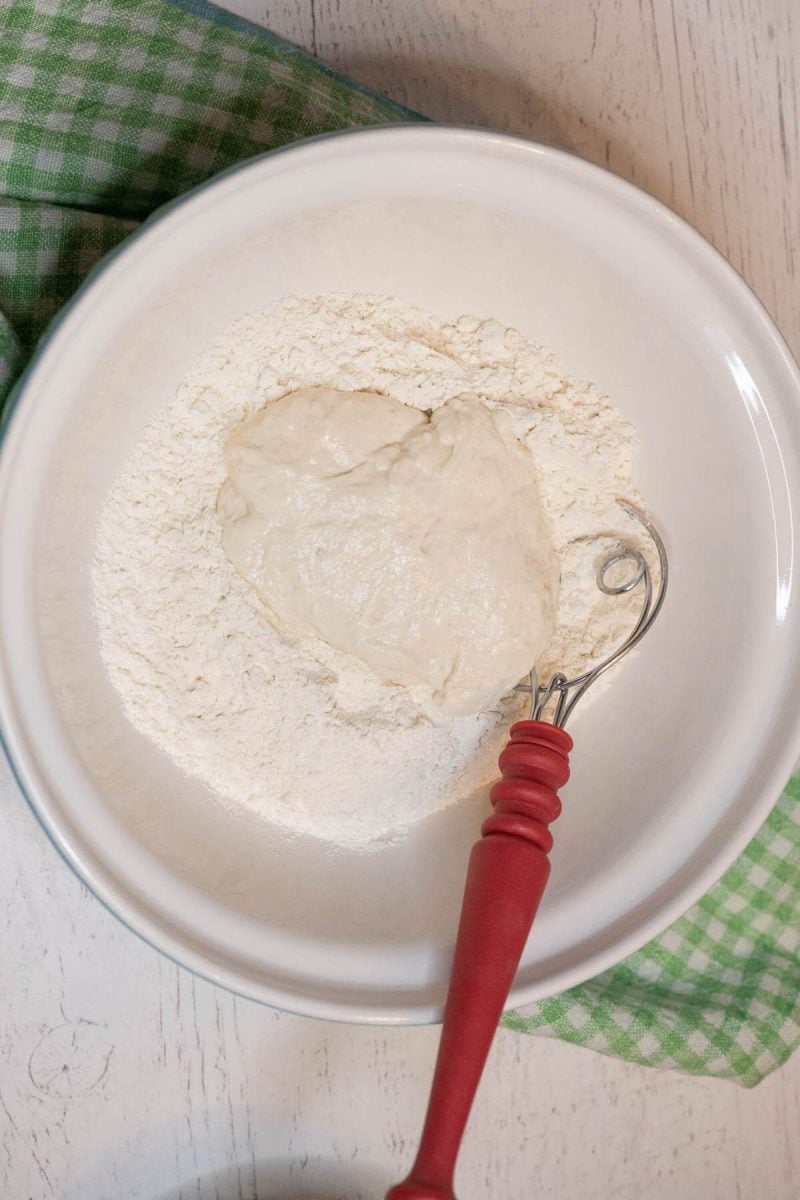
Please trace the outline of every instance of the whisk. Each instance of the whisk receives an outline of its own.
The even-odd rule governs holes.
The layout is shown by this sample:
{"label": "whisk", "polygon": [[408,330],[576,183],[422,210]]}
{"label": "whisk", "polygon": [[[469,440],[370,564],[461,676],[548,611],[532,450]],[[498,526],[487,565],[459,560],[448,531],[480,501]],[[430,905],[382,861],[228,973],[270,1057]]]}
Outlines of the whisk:
{"label": "whisk", "polygon": [[548,854],[554,841],[548,827],[562,811],[557,790],[567,783],[572,739],[564,728],[579,700],[596,680],[622,659],[646,635],[665,601],[669,566],[664,543],[653,523],[630,504],[620,506],[641,524],[656,551],[659,567],[656,584],[646,555],[631,542],[621,541],[601,559],[595,576],[599,590],[611,597],[641,592],[641,612],[626,640],[604,660],[572,679],[559,672],[540,685],[535,669],[515,690],[531,694],[529,716],[511,726],[510,739],[499,758],[501,777],[489,794],[494,810],[483,825],[470,857],[438,1056],[418,1154],[408,1178],[388,1191],[386,1200],[454,1200],[453,1183],[457,1154],[484,1064],[549,875]]}

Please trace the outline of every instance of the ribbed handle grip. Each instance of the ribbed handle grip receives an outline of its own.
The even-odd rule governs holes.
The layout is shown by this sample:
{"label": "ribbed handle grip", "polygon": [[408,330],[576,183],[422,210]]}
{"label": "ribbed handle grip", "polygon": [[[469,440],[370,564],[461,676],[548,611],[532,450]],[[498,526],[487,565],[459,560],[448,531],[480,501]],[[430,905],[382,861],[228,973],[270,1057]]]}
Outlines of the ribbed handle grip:
{"label": "ribbed handle grip", "polygon": [[490,792],[494,811],[482,825],[482,837],[471,852],[440,1045],[426,1118],[416,1161],[406,1181],[390,1189],[386,1200],[454,1200],[453,1179],[457,1154],[486,1058],[549,874],[548,854],[553,842],[547,825],[558,817],[561,807],[556,791],[568,781],[572,740],[566,732],[544,722],[520,721],[511,728],[511,737],[499,759],[502,777]]}

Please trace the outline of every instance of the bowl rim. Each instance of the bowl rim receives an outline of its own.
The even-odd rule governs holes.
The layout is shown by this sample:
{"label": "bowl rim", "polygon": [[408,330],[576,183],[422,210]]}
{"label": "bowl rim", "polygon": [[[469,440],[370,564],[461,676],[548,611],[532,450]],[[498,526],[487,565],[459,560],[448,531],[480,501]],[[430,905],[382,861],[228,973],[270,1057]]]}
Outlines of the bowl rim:
{"label": "bowl rim", "polygon": [[[238,162],[165,203],[95,265],[46,330],[6,400],[0,420],[0,495],[5,491],[13,457],[9,441],[25,407],[28,388],[60,327],[109,267],[137,241],[147,237],[163,219],[224,180],[272,159],[312,155],[322,142],[351,141],[453,140],[484,145],[492,141],[566,170],[615,201],[635,204],[642,215],[677,230],[693,260],[710,272],[747,310],[764,343],[781,363],[800,401],[800,371],[781,333],[750,286],[721,253],[673,209],[634,184],[570,152],[515,135],[462,125],[415,122],[328,132],[268,150]],[[110,870],[72,841],[69,826],[37,766],[22,723],[17,720],[11,679],[0,653],[0,742],[21,793],[59,854],[92,893],[122,924],[173,962],[232,992],[282,1010],[318,1018],[378,1025],[410,1025],[440,1022],[443,1007],[419,1002],[398,1007],[378,1002],[366,1006],[270,985],[192,948],[120,885]],[[517,1008],[565,991],[618,964],[670,926],[718,881],[764,823],[800,758],[800,711],[796,713],[780,754],[774,757],[754,802],[702,868],[628,932],[616,933],[612,925],[600,948],[584,957],[579,965],[557,969],[545,982],[512,986],[508,1008]],[[6,519],[0,512],[0,528]]]}

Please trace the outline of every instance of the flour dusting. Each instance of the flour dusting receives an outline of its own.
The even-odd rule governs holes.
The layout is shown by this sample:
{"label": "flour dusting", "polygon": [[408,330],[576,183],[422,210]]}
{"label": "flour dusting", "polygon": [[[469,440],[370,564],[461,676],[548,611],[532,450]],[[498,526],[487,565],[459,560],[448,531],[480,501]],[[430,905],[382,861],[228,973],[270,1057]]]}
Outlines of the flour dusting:
{"label": "flour dusting", "polygon": [[492,320],[464,317],[450,324],[395,298],[337,295],[289,299],[236,322],[187,375],[174,401],[149,427],[107,497],[98,530],[93,582],[103,658],[130,720],[228,806],[241,806],[291,832],[355,848],[397,839],[410,826],[496,778],[496,759],[520,706],[511,698],[484,712],[435,725],[423,717],[403,689],[382,683],[356,661],[308,639],[288,642],[271,627],[258,596],[236,572],[223,551],[216,499],[225,478],[224,448],[232,432],[267,403],[299,389],[317,386],[350,391],[378,391],[420,410],[435,410],[452,397],[472,393],[491,408],[503,408],[537,461],[542,505],[561,568],[561,591],[554,638],[538,665],[541,677],[556,669],[572,674],[606,653],[630,628],[630,606],[602,595],[595,586],[595,562],[616,532],[637,538],[618,500],[641,502],[632,480],[633,431],[595,386],[571,380],[552,354]]}

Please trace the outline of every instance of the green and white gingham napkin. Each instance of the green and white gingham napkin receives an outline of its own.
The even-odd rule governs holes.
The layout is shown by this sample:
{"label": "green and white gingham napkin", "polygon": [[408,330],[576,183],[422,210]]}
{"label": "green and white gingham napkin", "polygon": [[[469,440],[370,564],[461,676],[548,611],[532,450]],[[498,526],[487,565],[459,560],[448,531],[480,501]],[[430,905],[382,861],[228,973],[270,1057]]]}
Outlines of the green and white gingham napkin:
{"label": "green and white gingham napkin", "polygon": [[[354,126],[421,119],[387,100],[364,91],[272,35],[196,0],[0,0],[0,396],[8,391],[44,328],[96,261],[162,203],[238,160],[304,136]],[[567,993],[504,1017],[505,1025],[522,1032],[554,1036],[639,1063],[731,1078],[750,1087],[786,1060],[800,1038],[800,780],[790,783],[762,830],[717,886],[664,934],[616,968]]]}

